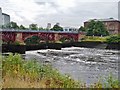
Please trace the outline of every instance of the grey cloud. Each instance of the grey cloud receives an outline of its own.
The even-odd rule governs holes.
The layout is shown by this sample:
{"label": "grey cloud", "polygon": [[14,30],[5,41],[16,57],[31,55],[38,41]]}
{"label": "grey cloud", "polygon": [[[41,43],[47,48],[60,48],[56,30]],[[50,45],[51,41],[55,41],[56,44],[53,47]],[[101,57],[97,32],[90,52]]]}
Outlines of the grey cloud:
{"label": "grey cloud", "polygon": [[[25,21],[17,21],[19,24],[28,25],[31,23],[36,23],[40,26],[46,27],[46,26],[48,22],[52,23],[53,26],[56,22],[61,22],[59,23],[63,26],[73,26],[78,27],[83,24],[83,22],[89,19],[94,18],[107,18],[112,17],[116,19],[118,19],[118,9],[117,4],[119,3],[115,2],[79,2],[78,0],[74,0],[77,2],[75,2],[75,6],[74,7],[70,7],[66,9],[66,11],[62,9],[60,9],[61,7],[54,1],[56,0],[34,0],[34,4],[35,3],[38,5],[43,5],[43,8],[46,4],[50,4],[49,5],[50,8],[48,8],[50,12],[53,10],[57,11],[57,13],[50,14],[46,14],[42,13],[42,15],[40,12],[36,12],[38,13],[35,17],[35,21],[32,22],[26,19],[25,17],[26,16],[19,13],[21,13],[21,9],[19,8],[15,8],[11,5],[13,4],[7,1],[3,0],[2,1],[2,5],[0,4],[4,9],[4,12],[8,13],[8,11],[10,15],[11,12],[16,12],[14,13]],[[10,16],[13,18],[15,17]]]}

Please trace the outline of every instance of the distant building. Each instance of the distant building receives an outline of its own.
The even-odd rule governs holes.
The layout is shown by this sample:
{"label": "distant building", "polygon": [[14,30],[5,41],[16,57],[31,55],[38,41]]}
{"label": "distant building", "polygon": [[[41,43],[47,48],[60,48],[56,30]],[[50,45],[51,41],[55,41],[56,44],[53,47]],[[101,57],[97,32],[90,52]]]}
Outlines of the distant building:
{"label": "distant building", "polygon": [[51,27],[51,23],[48,23],[47,25],[47,29],[49,29],[50,31]]}
{"label": "distant building", "polygon": [[78,28],[68,27],[63,27],[63,31],[66,32],[78,32]]}
{"label": "distant building", "polygon": [[60,26],[60,23],[56,23],[56,25]]}
{"label": "distant building", "polygon": [[84,28],[85,26],[86,28],[91,20],[98,21],[102,21],[104,24],[106,28],[110,34],[116,34],[120,33],[120,21],[112,18],[107,18],[109,19],[92,19],[88,21],[84,22]]}
{"label": "distant building", "polygon": [[2,24],[6,26],[10,23],[10,15],[3,13],[2,14]]}
{"label": "distant building", "polygon": [[4,27],[8,26],[8,25],[10,22],[10,15],[3,13],[2,14],[2,9],[0,7],[0,26],[4,25]]}

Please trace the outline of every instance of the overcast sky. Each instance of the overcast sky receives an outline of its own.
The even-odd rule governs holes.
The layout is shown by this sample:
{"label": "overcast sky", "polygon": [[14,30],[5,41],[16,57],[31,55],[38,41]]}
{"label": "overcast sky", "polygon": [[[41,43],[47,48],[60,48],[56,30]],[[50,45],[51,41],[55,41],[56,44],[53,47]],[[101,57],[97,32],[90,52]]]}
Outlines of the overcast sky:
{"label": "overcast sky", "polygon": [[26,26],[27,26],[32,23],[38,24],[38,26],[46,27],[47,25],[47,23],[51,23],[53,25],[57,22],[59,22],[61,26],[67,27],[65,26],[78,27],[79,27],[84,24],[83,23],[84,21],[95,18],[103,18],[101,19],[107,18],[114,17],[112,18],[118,19],[118,1],[120,0],[0,0],[0,7],[2,8],[2,12],[5,13],[9,14],[11,17],[11,21],[14,21],[18,23],[19,25],[22,24]]}

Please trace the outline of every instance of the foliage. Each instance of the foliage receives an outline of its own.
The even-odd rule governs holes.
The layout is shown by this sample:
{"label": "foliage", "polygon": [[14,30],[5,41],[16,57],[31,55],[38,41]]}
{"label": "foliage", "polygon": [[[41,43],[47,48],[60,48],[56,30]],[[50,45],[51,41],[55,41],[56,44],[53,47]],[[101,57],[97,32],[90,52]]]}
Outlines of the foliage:
{"label": "foliage", "polygon": [[73,38],[63,37],[62,38],[61,37],[59,41],[63,43],[66,42],[73,42],[75,40]]}
{"label": "foliage", "polygon": [[37,24],[30,24],[29,27],[31,30],[38,30],[38,28]]}
{"label": "foliage", "polygon": [[[63,75],[59,73],[55,68],[54,70],[50,64],[41,64],[41,63],[34,60],[29,60],[27,61],[22,59],[21,57],[22,56],[18,54],[12,55],[14,54],[10,54],[10,55],[6,57],[6,56],[1,59],[3,63],[2,62],[3,82],[3,88],[9,87],[10,88],[27,88],[25,87],[30,88],[32,85],[32,88],[65,88],[88,88],[85,83],[80,83],[74,80],[69,76],[67,75]],[[91,84],[90,88],[119,88],[120,82],[116,79],[112,77],[112,75],[108,76],[104,81],[104,85],[101,81],[99,81],[93,84]],[[1,55],[0,58],[2,58]]]}
{"label": "foliage", "polygon": [[113,78],[112,74],[111,74],[106,78],[106,82],[104,83],[104,87],[107,88],[120,88],[120,85],[119,87],[120,83],[118,80],[118,79]]}
{"label": "foliage", "polygon": [[13,29],[19,29],[19,27],[16,22],[10,22],[10,28]]}
{"label": "foliage", "polygon": [[13,43],[10,44],[19,45],[25,45],[25,43],[23,42],[16,41]]}
{"label": "foliage", "polygon": [[39,30],[46,30],[42,27],[39,27]]}
{"label": "foliage", "polygon": [[105,29],[105,25],[102,23],[104,22],[91,20],[88,25],[87,28],[87,35],[90,36],[94,36],[92,35],[97,36],[102,36],[100,35],[105,36],[109,35],[109,34],[106,28]]}
{"label": "foliage", "polygon": [[55,31],[63,31],[63,28],[60,26],[56,24],[57,25],[52,26],[54,27],[50,29],[52,30]]}
{"label": "foliage", "polygon": [[28,44],[39,44],[40,42],[40,37],[36,36],[33,36],[25,40],[25,43]]}
{"label": "foliage", "polygon": [[79,29],[79,33],[81,30],[82,32],[86,32],[85,26],[84,28],[82,25]]}
{"label": "foliage", "polygon": [[[6,83],[8,84],[5,79],[6,79],[6,77],[17,79],[18,81],[25,82],[27,81],[28,86],[30,82],[38,83],[38,84],[42,82],[44,84],[44,88],[72,88],[78,88],[80,84],[79,83],[74,81],[74,80],[67,76],[61,75],[57,70],[53,69],[50,65],[40,64],[41,63],[34,60],[32,60],[24,61],[19,54],[14,54],[16,55],[11,54],[7,57],[4,57],[3,60],[3,65],[2,63],[3,70],[2,68],[3,72],[3,79],[5,80],[3,84],[4,88],[6,84]],[[36,87],[41,87],[41,85],[40,85]],[[17,87],[19,87],[18,85]],[[11,86],[11,83],[10,84]]]}
{"label": "foliage", "polygon": [[21,25],[20,25],[19,29],[22,30],[26,30],[25,26]]}
{"label": "foliage", "polygon": [[108,44],[109,43],[120,43],[120,35],[113,35],[109,37],[107,39]]}

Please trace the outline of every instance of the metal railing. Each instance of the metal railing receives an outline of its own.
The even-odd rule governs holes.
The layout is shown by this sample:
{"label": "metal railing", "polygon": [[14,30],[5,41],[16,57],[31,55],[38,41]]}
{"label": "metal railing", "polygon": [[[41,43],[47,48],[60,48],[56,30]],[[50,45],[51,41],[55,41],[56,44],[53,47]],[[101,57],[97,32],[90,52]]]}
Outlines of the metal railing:
{"label": "metal railing", "polygon": [[12,29],[0,29],[0,33],[1,31],[4,32],[4,31],[11,32],[39,32],[52,33],[75,33],[76,34],[80,32],[72,31],[58,31],[46,30],[33,30],[27,29],[29,30],[24,30]]}

